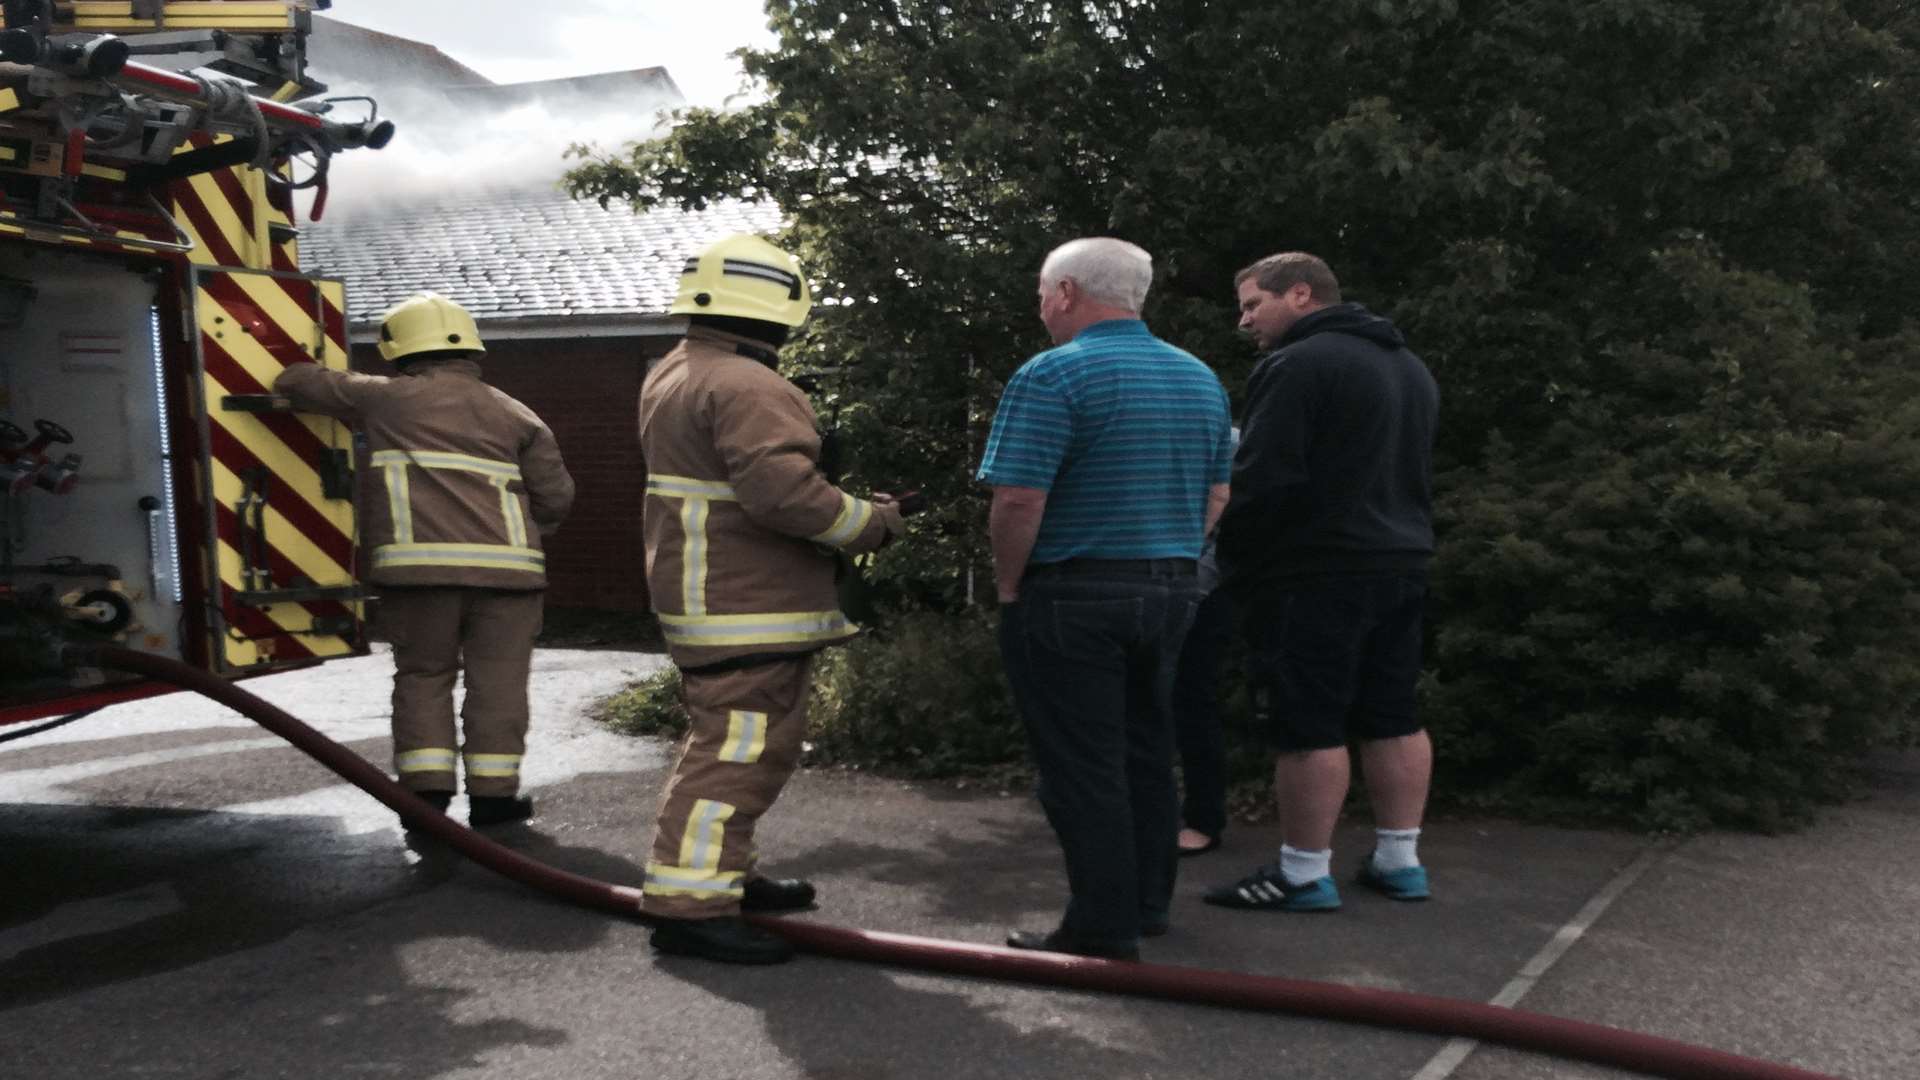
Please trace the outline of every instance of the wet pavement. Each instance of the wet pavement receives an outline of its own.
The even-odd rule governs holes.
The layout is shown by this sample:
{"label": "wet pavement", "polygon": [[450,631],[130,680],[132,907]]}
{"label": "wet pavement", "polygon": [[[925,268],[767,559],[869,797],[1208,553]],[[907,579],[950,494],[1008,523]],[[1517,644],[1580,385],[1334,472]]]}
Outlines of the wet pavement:
{"label": "wet pavement", "polygon": [[[413,856],[386,809],[221,706],[177,696],[126,705],[0,750],[0,1077],[621,1077],[848,1080],[1259,1077],[1501,1080],[1631,1075],[1536,1055],[1372,1028],[908,972],[814,957],[766,970],[652,956],[640,924],[562,905],[475,867]],[[1920,755],[1892,755],[1872,773],[1870,797],[1829,811],[1815,829],[1785,837],[1715,835],[1678,841],[1491,821],[1440,821],[1422,839],[1437,898],[1408,906],[1348,888],[1346,909],[1330,917],[1228,912],[1200,904],[1199,891],[1271,857],[1272,830],[1240,827],[1217,853],[1184,862],[1172,934],[1146,943],[1146,960],[1517,1004],[1864,1080],[1920,1078],[1920,873],[1911,864],[1920,813]],[[769,871],[808,874],[822,889],[818,921],[997,945],[1009,926],[1046,927],[1063,897],[1058,854],[1031,798],[811,772],[798,778],[759,832]],[[606,880],[637,883],[666,746],[607,734],[585,717],[587,705],[661,662],[641,654],[544,649],[535,660],[536,725],[527,771],[540,816],[501,837],[531,857]],[[248,686],[383,764],[389,659],[381,655],[251,682]],[[1364,830],[1351,826],[1336,841],[1341,870],[1368,847]]]}

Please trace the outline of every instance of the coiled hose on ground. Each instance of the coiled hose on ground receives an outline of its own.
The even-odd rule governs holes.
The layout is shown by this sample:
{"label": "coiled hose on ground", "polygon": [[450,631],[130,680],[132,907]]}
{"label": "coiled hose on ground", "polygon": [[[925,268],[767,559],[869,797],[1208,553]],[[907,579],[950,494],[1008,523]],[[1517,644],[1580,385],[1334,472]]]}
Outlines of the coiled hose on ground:
{"label": "coiled hose on ground", "polygon": [[[1153,964],[1066,956],[831,926],[817,923],[761,916],[754,920],[803,950],[834,957],[980,977],[1353,1022],[1483,1041],[1680,1080],[1835,1080],[1823,1074],[1634,1032],[1509,1008],[1398,991]],[[639,889],[599,881],[545,865],[495,843],[434,810],[373,765],[272,704],[217,676],[166,658],[112,646],[73,645],[62,650],[66,666],[101,668],[136,674],[194,691],[237,711],[287,741],[395,811],[410,827],[432,836],[491,871],[578,904],[638,919]]]}

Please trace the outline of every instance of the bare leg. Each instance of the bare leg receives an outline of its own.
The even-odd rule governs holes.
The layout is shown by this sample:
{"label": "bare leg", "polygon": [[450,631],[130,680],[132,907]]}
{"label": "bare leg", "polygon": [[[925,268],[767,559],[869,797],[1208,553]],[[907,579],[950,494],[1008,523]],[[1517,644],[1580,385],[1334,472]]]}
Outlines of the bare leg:
{"label": "bare leg", "polygon": [[1275,790],[1285,844],[1299,850],[1319,851],[1328,849],[1350,782],[1351,766],[1346,748],[1279,753],[1275,767]]}
{"label": "bare leg", "polygon": [[1432,745],[1425,730],[1411,735],[1363,742],[1361,750],[1363,770],[1377,828],[1393,830],[1420,828],[1430,787],[1433,758]]}

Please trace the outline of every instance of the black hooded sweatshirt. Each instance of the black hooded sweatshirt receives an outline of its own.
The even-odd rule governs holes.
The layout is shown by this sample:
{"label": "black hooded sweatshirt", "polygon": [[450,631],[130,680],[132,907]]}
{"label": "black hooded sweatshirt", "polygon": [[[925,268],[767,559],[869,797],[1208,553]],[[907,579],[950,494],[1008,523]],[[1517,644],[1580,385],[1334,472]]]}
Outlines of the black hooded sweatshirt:
{"label": "black hooded sweatshirt", "polygon": [[1296,322],[1250,376],[1241,442],[1234,460],[1230,501],[1219,526],[1218,552],[1226,585],[1239,588],[1312,575],[1425,570],[1434,549],[1431,507],[1431,461],[1440,395],[1433,377],[1390,321],[1350,302],[1319,309]]}

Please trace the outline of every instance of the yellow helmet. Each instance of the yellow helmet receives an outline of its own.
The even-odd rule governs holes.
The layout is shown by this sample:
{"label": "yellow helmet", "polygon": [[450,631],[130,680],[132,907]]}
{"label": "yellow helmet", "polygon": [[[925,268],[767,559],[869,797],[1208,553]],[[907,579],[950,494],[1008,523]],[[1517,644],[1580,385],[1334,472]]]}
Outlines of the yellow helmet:
{"label": "yellow helmet", "polygon": [[811,308],[810,291],[796,259],[763,239],[747,234],[735,234],[718,241],[687,260],[670,314],[709,315],[747,318],[796,327],[805,323]]}
{"label": "yellow helmet", "polygon": [[396,363],[418,353],[441,351],[485,352],[475,320],[462,306],[435,292],[421,292],[394,306],[384,315],[380,332],[379,349],[383,359]]}

